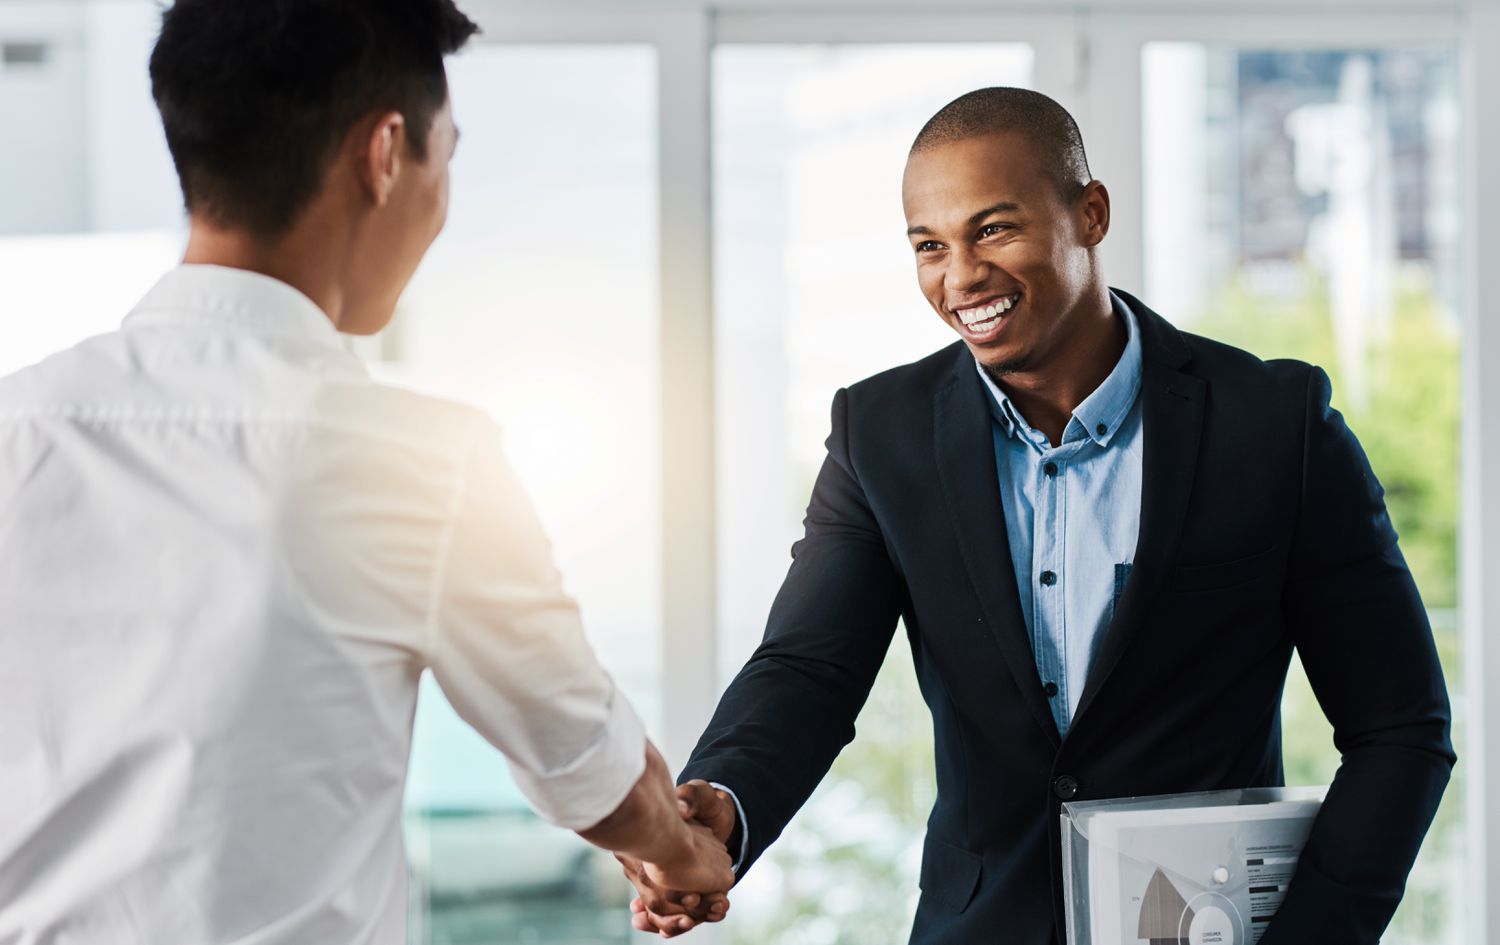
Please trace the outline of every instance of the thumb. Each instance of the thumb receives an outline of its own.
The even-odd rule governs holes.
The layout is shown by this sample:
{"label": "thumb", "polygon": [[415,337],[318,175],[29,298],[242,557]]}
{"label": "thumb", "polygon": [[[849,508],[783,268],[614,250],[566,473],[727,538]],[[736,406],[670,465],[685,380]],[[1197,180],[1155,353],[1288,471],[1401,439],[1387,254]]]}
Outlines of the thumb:
{"label": "thumb", "polygon": [[684,783],[677,788],[679,807],[685,818],[698,817],[703,809],[702,796],[702,789],[707,786],[705,782],[695,780]]}

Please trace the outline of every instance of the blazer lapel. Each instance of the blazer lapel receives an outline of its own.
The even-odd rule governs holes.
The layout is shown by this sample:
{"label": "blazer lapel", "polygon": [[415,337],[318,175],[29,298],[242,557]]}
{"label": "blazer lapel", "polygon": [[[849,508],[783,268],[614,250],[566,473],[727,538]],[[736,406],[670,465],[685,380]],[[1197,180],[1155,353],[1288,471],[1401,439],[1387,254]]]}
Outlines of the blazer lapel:
{"label": "blazer lapel", "polygon": [[1061,741],[1040,680],[1021,608],[1001,501],[988,396],[967,348],[960,348],[953,382],[937,391],[934,400],[934,438],[939,476],[968,576],[981,604],[986,629],[997,646],[1031,713],[1055,743]]}
{"label": "blazer lapel", "polygon": [[1174,564],[1191,494],[1201,438],[1207,382],[1177,370],[1190,360],[1191,352],[1177,330],[1129,294],[1115,290],[1135,311],[1142,333],[1143,350],[1142,401],[1144,435],[1140,529],[1132,568],[1113,618],[1096,647],[1070,731],[1076,730],[1077,723],[1108,679],[1126,648],[1139,631],[1147,609],[1158,593]]}

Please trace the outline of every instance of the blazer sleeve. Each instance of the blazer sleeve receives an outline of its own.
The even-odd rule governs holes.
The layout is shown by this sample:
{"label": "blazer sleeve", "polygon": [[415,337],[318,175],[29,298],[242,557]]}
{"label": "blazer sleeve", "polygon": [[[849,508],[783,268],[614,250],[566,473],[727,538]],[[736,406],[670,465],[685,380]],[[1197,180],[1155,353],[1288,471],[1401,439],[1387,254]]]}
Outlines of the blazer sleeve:
{"label": "blazer sleeve", "polygon": [[879,528],[850,459],[847,391],[836,393],[826,457],[816,481],[804,523],[805,534],[792,548],[793,562],[772,607],[763,641],[729,686],[679,780],[699,778],[731,787],[741,805],[748,843],[741,873],[775,840],[855,734],[854,724],[891,642],[904,594]]}
{"label": "blazer sleeve", "polygon": [[1456,761],[1451,743],[1449,701],[1426,612],[1400,550],[1383,501],[1383,491],[1356,439],[1330,404],[1330,383],[1323,370],[1313,367],[1308,375],[1300,507],[1290,553],[1284,604],[1288,625],[1316,697],[1332,725],[1341,763],[1302,855],[1286,898],[1261,945],[1312,942],[1376,944],[1398,905],[1408,875]]}

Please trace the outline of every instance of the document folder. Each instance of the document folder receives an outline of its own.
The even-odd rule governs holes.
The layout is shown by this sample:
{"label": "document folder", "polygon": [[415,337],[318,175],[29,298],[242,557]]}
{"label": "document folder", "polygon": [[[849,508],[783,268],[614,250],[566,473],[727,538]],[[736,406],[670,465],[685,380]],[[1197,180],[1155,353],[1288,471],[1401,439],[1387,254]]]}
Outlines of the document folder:
{"label": "document folder", "polygon": [[1062,864],[1065,886],[1068,945],[1239,945],[1256,945],[1281,902],[1327,788],[1263,788],[1066,803],[1062,807]]}

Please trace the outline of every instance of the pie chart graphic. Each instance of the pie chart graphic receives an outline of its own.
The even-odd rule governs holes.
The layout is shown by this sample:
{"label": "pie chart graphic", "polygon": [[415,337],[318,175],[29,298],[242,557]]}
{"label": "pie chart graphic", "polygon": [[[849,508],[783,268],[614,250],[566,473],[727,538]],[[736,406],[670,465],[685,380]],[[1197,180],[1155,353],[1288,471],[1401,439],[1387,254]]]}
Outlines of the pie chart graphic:
{"label": "pie chart graphic", "polygon": [[1190,927],[1194,917],[1185,899],[1164,873],[1158,868],[1153,874],[1142,898],[1137,937],[1146,940],[1152,945],[1189,945],[1189,941],[1184,935],[1184,931]]}
{"label": "pie chart graphic", "polygon": [[1137,936],[1152,945],[1242,945],[1246,942],[1237,907],[1227,898],[1216,893],[1201,893],[1188,900],[1159,867],[1153,874],[1141,899]]}

